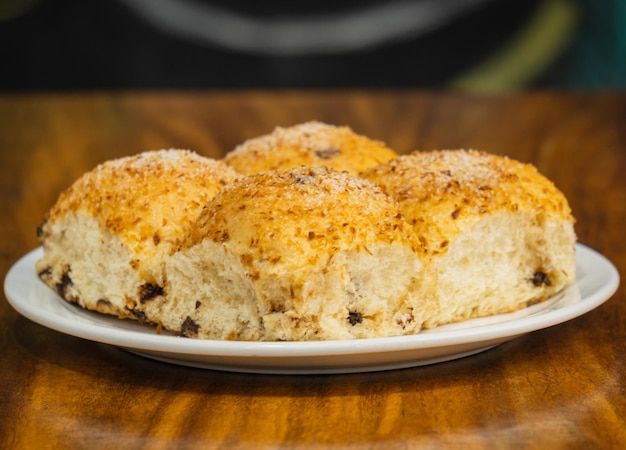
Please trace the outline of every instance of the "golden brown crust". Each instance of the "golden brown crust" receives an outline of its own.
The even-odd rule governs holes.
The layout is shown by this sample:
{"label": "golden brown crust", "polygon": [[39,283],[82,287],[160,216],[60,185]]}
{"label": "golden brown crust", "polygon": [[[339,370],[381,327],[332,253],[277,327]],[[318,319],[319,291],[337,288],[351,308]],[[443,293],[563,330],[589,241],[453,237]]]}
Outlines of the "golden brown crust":
{"label": "golden brown crust", "polygon": [[235,238],[259,259],[272,260],[275,252],[317,255],[321,251],[330,251],[354,242],[374,245],[380,242],[388,244],[395,240],[407,242],[412,232],[398,211],[394,201],[382,193],[378,187],[368,181],[329,169],[302,166],[291,170],[266,172],[241,178],[222,190],[201,214],[198,227],[193,227],[191,240],[187,245],[192,245],[207,237],[217,242],[226,242]]}
{"label": "golden brown crust", "polygon": [[401,212],[418,233],[427,239],[422,244],[433,254],[445,252],[449,241],[475,221],[490,214],[503,211],[518,212],[527,212],[541,220],[546,217],[557,217],[570,222],[574,221],[567,200],[552,182],[538,172],[534,166],[503,157],[473,150],[445,150],[425,152],[417,151],[365,171],[361,176],[379,185],[383,191],[398,201]]}
{"label": "golden brown crust", "polygon": [[48,224],[60,220],[69,213],[80,211],[87,216],[96,218],[102,227],[120,238],[122,242],[136,252],[148,257],[160,248],[168,246],[173,248],[181,242],[186,224],[198,215],[206,203],[222,188],[240,176],[223,162],[204,157],[190,151],[172,149],[146,152],[133,156],[107,161],[84,175],[62,194],[47,216]]}
{"label": "golden brown crust", "polygon": [[381,142],[354,133],[349,127],[328,125],[320,122],[309,122],[286,128],[277,127],[272,133],[248,140],[237,147],[225,156],[224,161],[241,173],[249,175],[271,170],[294,168],[303,165],[332,168],[338,171],[346,171],[355,175],[364,170],[397,157],[396,153]]}

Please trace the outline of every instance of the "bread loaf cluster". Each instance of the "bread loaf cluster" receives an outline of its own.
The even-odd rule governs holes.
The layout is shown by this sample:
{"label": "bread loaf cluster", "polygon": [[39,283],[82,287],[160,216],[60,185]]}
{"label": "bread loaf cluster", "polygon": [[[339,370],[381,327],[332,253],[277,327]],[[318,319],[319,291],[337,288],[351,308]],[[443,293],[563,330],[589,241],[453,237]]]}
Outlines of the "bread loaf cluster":
{"label": "bread loaf cluster", "polygon": [[152,151],[103,163],[80,178],[60,196],[37,231],[45,253],[36,266],[40,278],[67,301],[97,312],[138,320],[182,336],[205,339],[284,341],[327,340],[405,335],[453,322],[513,311],[544,300],[573,282],[575,275],[575,246],[574,219],[564,195],[531,165],[477,151],[458,150],[417,152],[401,156],[380,142],[358,135],[348,128],[309,122],[246,141],[218,161],[186,150]]}

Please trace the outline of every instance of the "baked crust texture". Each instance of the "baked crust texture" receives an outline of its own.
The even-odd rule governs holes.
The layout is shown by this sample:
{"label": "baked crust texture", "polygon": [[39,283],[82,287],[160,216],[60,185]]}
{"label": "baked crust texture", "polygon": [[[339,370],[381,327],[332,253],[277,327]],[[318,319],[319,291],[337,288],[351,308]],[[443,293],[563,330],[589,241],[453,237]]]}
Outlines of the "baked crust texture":
{"label": "baked crust texture", "polygon": [[397,153],[380,141],[357,134],[349,127],[331,125],[316,121],[312,121],[289,127],[276,127],[272,133],[250,139],[239,145],[224,157],[224,161],[241,173],[248,175],[278,169],[289,169],[304,165],[315,167],[326,167],[356,175],[364,170],[397,157]]}

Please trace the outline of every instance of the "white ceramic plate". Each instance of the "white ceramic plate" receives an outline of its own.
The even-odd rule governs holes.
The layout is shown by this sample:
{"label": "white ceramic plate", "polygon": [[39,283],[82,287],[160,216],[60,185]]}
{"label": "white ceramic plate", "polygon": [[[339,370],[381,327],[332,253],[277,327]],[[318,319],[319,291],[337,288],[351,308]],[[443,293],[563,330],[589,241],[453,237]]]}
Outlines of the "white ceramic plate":
{"label": "white ceramic plate", "polygon": [[154,359],[188,366],[240,372],[286,374],[345,373],[376,371],[425,365],[462,357],[477,353],[524,334],[568,321],[595,308],[612,296],[619,284],[619,274],[613,265],[600,254],[582,245],[577,245],[577,278],[575,284],[547,301],[514,313],[472,320],[457,324],[444,326],[415,335],[383,338],[313,342],[250,342],[198,340],[157,333],[154,328],[128,320],[123,320],[91,312],[65,302],[39,280],[34,269],[35,261],[43,255],[41,247],[28,253],[11,268],[5,280],[4,289],[11,305],[24,316],[44,326],[74,336],[120,347],[137,354]]}

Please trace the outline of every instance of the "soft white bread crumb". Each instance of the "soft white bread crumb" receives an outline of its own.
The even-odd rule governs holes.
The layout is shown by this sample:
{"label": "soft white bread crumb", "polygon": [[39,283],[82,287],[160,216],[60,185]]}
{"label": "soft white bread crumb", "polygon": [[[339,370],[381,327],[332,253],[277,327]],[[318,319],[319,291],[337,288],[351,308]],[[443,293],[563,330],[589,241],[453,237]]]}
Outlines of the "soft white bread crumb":
{"label": "soft white bread crumb", "polygon": [[39,237],[44,249],[44,255],[36,266],[40,278],[66,300],[96,311],[149,322],[156,321],[152,316],[152,309],[163,300],[163,259],[177,250],[188,234],[188,227],[217,192],[240,175],[223,163],[185,150],[160,150],[105,162],[84,175],[62,194],[47,216],[39,230]]}
{"label": "soft white bread crumb", "polygon": [[364,172],[361,176],[376,183],[398,202],[401,212],[413,227],[430,258],[424,276],[435,289],[431,292],[422,291],[423,299],[429,298],[436,306],[436,313],[426,320],[426,327],[488,315],[511,312],[546,299],[572,282],[575,276],[575,236],[571,211],[563,194],[531,165],[506,158],[475,151],[449,151],[415,152]]}
{"label": "soft white bread crumb", "polygon": [[285,128],[277,126],[272,133],[247,140],[228,153],[223,160],[239,172],[248,175],[271,170],[294,168],[303,165],[315,167],[326,167],[341,171],[347,171],[354,175],[368,168],[390,160],[398,156],[394,151],[381,142],[355,133],[347,126],[338,126],[312,121]]}
{"label": "soft white bread crumb", "polygon": [[321,340],[389,336],[413,333],[421,327],[422,313],[409,294],[420,281],[422,253],[412,237],[414,233],[398,212],[396,204],[371,183],[343,173],[323,168],[301,167],[286,171],[268,172],[239,179],[219,193],[205,209],[183,250],[168,258],[166,288],[168,301],[163,310],[164,326],[194,337],[224,339],[294,340]]}

